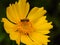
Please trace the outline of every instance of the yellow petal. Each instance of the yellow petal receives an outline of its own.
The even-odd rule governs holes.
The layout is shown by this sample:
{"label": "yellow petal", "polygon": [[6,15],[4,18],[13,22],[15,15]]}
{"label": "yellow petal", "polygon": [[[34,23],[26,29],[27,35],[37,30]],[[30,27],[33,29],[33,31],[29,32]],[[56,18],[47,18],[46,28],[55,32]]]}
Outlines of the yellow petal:
{"label": "yellow petal", "polygon": [[44,30],[43,29],[45,30],[46,29],[50,30],[49,29],[53,28],[52,24],[51,26],[52,22],[48,23],[46,23],[42,24],[42,25],[37,23],[37,24],[34,25],[36,29],[40,30]]}
{"label": "yellow petal", "polygon": [[43,29],[39,30],[37,30],[35,31],[42,34],[46,34],[50,33],[50,30],[49,29]]}
{"label": "yellow petal", "polygon": [[30,6],[28,2],[25,1],[27,0],[19,0],[17,8],[19,12],[18,12],[20,16],[18,16],[22,19],[26,17],[28,13]]}
{"label": "yellow petal", "polygon": [[47,22],[46,17],[47,16],[43,16],[39,19],[38,19],[36,23],[35,22],[33,26],[35,27],[36,31],[42,33],[43,34],[47,34],[51,32],[49,31],[53,26],[52,27],[51,22],[49,23]]}
{"label": "yellow petal", "polygon": [[19,22],[21,20],[19,19],[25,18],[28,13],[30,6],[28,2],[25,1],[27,0],[19,0],[18,4],[16,1],[15,4],[10,5],[12,4],[10,4],[9,8],[8,6],[6,10],[7,18],[11,21],[15,23]]}
{"label": "yellow petal", "polygon": [[41,44],[41,45],[46,43],[49,42],[48,37],[50,36],[42,35],[44,34],[33,32],[35,33],[33,33],[30,35],[29,35],[31,38],[32,39],[39,44]]}
{"label": "yellow petal", "polygon": [[[36,45],[43,45],[41,43],[39,44],[33,44]],[[28,45],[34,45],[32,44],[25,44]]]}
{"label": "yellow petal", "polygon": [[[34,11],[30,11],[32,12],[28,15],[28,17],[32,22],[36,22],[37,20],[38,19],[43,16],[46,12],[46,9],[45,11],[43,7],[39,8],[35,8],[31,9]],[[37,11],[36,12],[36,10],[37,10]]]}
{"label": "yellow petal", "polygon": [[15,40],[18,45],[20,45],[20,40],[21,36],[19,32],[11,32],[9,35],[9,36],[11,40]]}
{"label": "yellow petal", "polygon": [[27,16],[29,11],[30,7],[29,3],[27,2],[25,9],[25,11],[24,15]]}
{"label": "yellow petal", "polygon": [[2,22],[4,22],[4,28],[7,33],[11,33],[12,31],[16,31],[16,25],[10,22],[5,18],[2,18]]}
{"label": "yellow petal", "polygon": [[6,12],[7,18],[11,21],[15,23],[19,22],[20,20],[16,9],[15,4],[10,5],[12,4],[9,5],[11,6],[7,7]]}
{"label": "yellow petal", "polygon": [[38,7],[34,7],[29,13],[28,17],[32,15],[33,14],[38,11],[39,8]]}
{"label": "yellow petal", "polygon": [[46,16],[43,16],[37,20],[34,24],[35,25],[40,24],[41,25],[45,23],[47,23]]}
{"label": "yellow petal", "polygon": [[23,42],[25,44],[31,45],[35,45],[35,43],[27,36],[29,35],[23,35],[22,33],[21,38],[21,42]]}
{"label": "yellow petal", "polygon": [[[26,44],[29,45],[33,45],[31,44]],[[43,44],[39,44],[37,45],[42,45]],[[34,44],[36,45],[38,44]]]}

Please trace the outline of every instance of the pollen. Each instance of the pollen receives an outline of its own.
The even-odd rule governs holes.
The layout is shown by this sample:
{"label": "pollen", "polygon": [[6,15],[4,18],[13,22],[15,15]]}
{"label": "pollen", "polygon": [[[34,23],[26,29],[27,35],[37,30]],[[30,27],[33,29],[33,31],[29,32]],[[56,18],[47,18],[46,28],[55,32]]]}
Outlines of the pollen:
{"label": "pollen", "polygon": [[17,25],[17,31],[23,34],[29,34],[33,32],[34,30],[32,23],[28,20],[30,19],[21,19],[19,23]]}

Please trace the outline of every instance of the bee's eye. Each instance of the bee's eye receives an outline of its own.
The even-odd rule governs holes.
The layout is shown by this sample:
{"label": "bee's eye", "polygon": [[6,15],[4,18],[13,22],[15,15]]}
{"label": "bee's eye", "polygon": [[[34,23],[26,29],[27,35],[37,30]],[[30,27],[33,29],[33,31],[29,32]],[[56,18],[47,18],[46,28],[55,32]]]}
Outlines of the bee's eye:
{"label": "bee's eye", "polygon": [[29,19],[21,19],[21,22],[29,22]]}

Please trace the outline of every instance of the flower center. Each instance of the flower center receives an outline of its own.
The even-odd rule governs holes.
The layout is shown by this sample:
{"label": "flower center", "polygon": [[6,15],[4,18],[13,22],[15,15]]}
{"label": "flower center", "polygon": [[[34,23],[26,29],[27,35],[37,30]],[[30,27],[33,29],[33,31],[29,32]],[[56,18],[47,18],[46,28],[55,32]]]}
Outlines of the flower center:
{"label": "flower center", "polygon": [[29,20],[30,19],[21,19],[21,20],[18,24],[18,31],[21,33],[25,34],[29,34],[34,31],[32,24]]}

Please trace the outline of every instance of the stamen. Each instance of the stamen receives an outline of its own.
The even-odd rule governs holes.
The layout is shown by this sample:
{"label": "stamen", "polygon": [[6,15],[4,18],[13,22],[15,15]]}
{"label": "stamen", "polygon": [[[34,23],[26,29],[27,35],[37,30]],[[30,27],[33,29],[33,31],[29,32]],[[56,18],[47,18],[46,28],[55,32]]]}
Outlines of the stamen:
{"label": "stamen", "polygon": [[17,26],[18,33],[19,32],[25,34],[29,34],[33,32],[34,30],[34,29],[30,21],[28,20],[30,19],[21,19]]}

